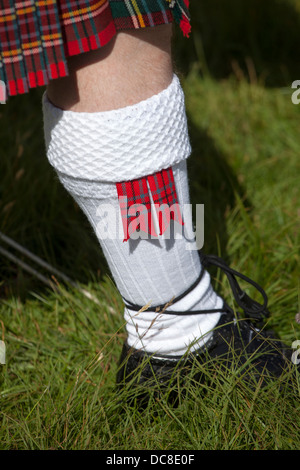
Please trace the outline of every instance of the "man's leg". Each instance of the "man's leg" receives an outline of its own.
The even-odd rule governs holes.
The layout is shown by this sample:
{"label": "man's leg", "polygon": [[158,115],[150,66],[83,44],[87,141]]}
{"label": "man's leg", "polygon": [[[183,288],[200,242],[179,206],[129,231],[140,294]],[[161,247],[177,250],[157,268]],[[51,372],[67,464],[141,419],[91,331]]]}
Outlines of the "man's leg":
{"label": "man's leg", "polygon": [[70,58],[68,63],[69,71],[69,77],[52,81],[47,88],[48,97],[54,105],[60,108],[77,112],[98,112],[122,108],[147,99],[165,89],[172,82],[173,72],[171,49],[172,25],[165,25],[156,27],[118,33],[114,40],[106,46],[98,50],[76,56]]}
{"label": "man's leg", "polygon": [[[160,237],[155,240],[144,239],[130,240],[115,239],[109,228],[105,238],[96,230],[101,220],[98,209],[101,204],[109,203],[114,209],[119,210],[116,183],[137,180],[141,186],[148,175],[156,175],[163,170],[170,169],[167,177],[174,175],[175,185],[170,184],[168,197],[179,202],[180,208],[189,203],[189,195],[185,160],[190,153],[183,94],[178,78],[173,73],[171,53],[171,25],[119,33],[113,42],[101,50],[73,58],[70,62],[70,77],[54,81],[49,85],[44,103],[45,133],[49,160],[56,169],[61,181],[86,214],[96,232],[117,286],[122,296],[132,304],[144,305],[150,302],[155,306],[164,304],[188,290],[188,294],[167,310],[174,311],[216,310],[213,314],[179,316],[163,314],[147,311],[138,314],[129,308],[125,309],[129,345],[148,351],[177,356],[183,354],[194,341],[198,340],[197,348],[206,342],[212,329],[218,322],[224,301],[212,290],[209,274],[201,270],[201,264],[193,241],[188,241],[184,237],[167,239]],[[152,181],[149,177],[143,191],[147,192]],[[185,229],[191,228],[191,220],[184,220]]]}

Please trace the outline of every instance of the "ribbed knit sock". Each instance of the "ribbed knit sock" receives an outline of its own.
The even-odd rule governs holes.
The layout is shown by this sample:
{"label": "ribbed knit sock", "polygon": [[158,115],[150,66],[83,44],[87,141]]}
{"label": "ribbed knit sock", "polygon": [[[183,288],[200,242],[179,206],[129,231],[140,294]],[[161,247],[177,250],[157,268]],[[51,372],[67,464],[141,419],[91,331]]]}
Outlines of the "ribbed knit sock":
{"label": "ribbed knit sock", "polygon": [[[130,238],[124,241],[120,211],[116,183],[136,180],[168,168],[172,168],[179,207],[189,204],[189,195],[186,162],[190,150],[183,93],[178,79],[175,75],[168,89],[140,103],[117,110],[93,113],[78,113],[62,110],[52,105],[44,94],[43,102],[45,137],[48,159],[56,170],[59,178],[66,189],[74,198],[88,218],[97,236],[117,287],[125,300],[137,305],[164,305],[190,288],[198,278],[201,271],[200,260],[194,242],[183,236],[177,238],[175,233],[180,224],[172,220],[169,237],[162,235],[155,238]],[[208,341],[212,330],[220,318],[220,313],[178,316],[174,312],[222,308],[223,301],[212,289],[209,273],[205,272],[201,279],[190,292],[167,310],[175,315],[147,311],[139,312],[126,308],[124,312],[129,345],[153,353],[175,356],[183,354],[188,348],[197,349]],[[186,216],[184,222],[185,230],[192,229],[191,217]]]}

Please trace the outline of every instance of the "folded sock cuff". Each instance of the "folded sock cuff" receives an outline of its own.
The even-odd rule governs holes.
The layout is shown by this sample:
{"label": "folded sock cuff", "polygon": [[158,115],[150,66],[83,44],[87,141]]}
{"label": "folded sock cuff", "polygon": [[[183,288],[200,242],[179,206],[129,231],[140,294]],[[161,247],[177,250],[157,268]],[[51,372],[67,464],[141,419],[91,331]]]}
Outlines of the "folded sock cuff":
{"label": "folded sock cuff", "polygon": [[169,167],[187,158],[190,154],[191,150],[188,132],[184,98],[184,94],[178,77],[174,75],[171,84],[163,91],[149,98],[134,105],[115,110],[92,113],[68,111],[58,108],[51,104],[45,92],[43,99],[44,129],[47,154],[49,161],[56,171],[74,178],[80,178],[85,180],[111,183],[136,179]]}

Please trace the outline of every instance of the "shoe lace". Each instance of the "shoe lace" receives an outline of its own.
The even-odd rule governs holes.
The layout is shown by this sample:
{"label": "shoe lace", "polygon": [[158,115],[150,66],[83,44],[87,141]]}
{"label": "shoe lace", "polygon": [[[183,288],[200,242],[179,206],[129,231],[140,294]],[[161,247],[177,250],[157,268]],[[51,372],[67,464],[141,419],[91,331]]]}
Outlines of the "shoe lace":
{"label": "shoe lace", "polygon": [[[220,257],[213,255],[206,255],[200,252],[200,257],[202,265],[206,268],[210,265],[213,265],[223,270],[227,277],[229,282],[235,299],[239,307],[243,309],[244,313],[248,315],[255,320],[263,320],[270,314],[267,308],[268,302],[268,298],[263,288],[253,280],[247,276],[235,270],[226,264],[226,262]],[[263,303],[261,304],[252,298],[242,289],[237,280],[236,276],[247,282],[249,284],[253,286],[261,295],[263,299]]]}
{"label": "shoe lace", "polygon": [[[207,255],[200,251],[199,254],[202,267],[199,277],[196,280],[188,289],[178,296],[173,298],[167,304],[146,308],[135,304],[123,298],[126,307],[131,310],[139,312],[143,309],[148,311],[166,314],[181,315],[208,314],[206,313],[228,312],[230,309],[225,302],[222,308],[214,309],[208,309],[188,311],[176,311],[168,310],[169,305],[173,305],[194,289],[201,280],[205,272],[205,269],[210,266],[214,266],[221,269],[226,274],[235,299],[238,305],[244,312],[244,314],[250,317],[255,321],[260,322],[264,320],[269,314],[267,307],[268,301],[267,295],[262,287],[250,278],[228,266],[222,258],[214,255]],[[262,295],[263,303],[261,304],[249,296],[241,287],[236,277],[240,278],[251,285]]]}

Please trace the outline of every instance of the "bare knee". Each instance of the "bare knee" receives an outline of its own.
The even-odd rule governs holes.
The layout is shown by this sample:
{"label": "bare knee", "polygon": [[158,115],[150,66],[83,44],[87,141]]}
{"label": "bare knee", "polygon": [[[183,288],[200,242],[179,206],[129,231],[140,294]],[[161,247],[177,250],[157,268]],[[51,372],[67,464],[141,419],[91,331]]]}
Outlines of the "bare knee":
{"label": "bare knee", "polygon": [[108,110],[133,104],[149,97],[167,87],[171,81],[173,73],[171,51],[172,25],[162,25],[157,27],[119,32],[110,43],[98,50],[89,52],[72,57],[68,59],[69,77],[55,80],[51,82],[47,89],[48,96],[54,104],[65,109],[91,112]]}

